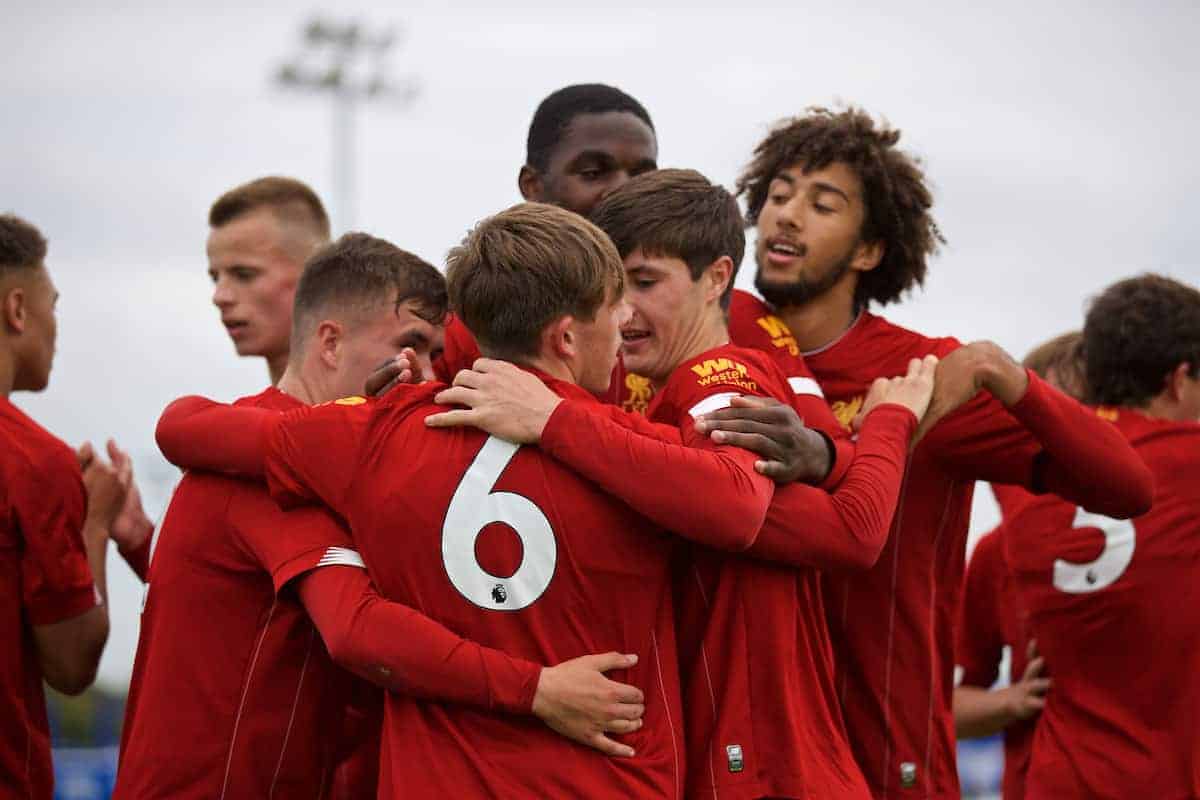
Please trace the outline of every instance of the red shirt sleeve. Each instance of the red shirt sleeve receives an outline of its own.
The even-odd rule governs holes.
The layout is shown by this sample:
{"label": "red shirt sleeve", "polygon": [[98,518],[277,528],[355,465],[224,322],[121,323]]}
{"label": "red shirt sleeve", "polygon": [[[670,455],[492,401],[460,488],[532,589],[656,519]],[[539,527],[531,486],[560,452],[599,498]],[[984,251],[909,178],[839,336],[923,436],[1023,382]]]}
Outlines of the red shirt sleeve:
{"label": "red shirt sleeve", "polygon": [[86,514],[86,494],[75,457],[67,448],[55,449],[38,461],[14,485],[7,487],[14,516],[21,533],[24,545],[20,563],[23,604],[33,625],[53,624],[78,616],[99,604],[81,532]]}
{"label": "red shirt sleeve", "polygon": [[263,474],[263,455],[266,432],[277,420],[280,412],[265,408],[227,405],[197,396],[187,396],[172,402],[162,413],[156,429],[156,440],[165,458],[180,468],[211,471],[240,476],[261,478]]}
{"label": "red shirt sleeve", "polygon": [[1005,600],[1002,596],[1004,560],[998,528],[986,535],[979,541],[967,566],[964,588],[956,639],[956,661],[963,671],[962,685],[989,689],[998,678],[1000,662],[1005,644],[999,604]]}
{"label": "red shirt sleeve", "polygon": [[381,598],[362,570],[323,568],[306,575],[297,586],[302,600],[334,659],[343,666],[388,689],[441,702],[461,703],[492,711],[530,714],[542,667],[466,640],[411,608]]}
{"label": "red shirt sleeve", "polygon": [[260,489],[242,492],[237,505],[232,507],[230,521],[240,540],[260,565],[271,574],[276,591],[281,590],[292,579],[319,566],[339,564],[365,568],[348,533],[334,516],[323,508],[311,507],[284,512]]}
{"label": "red shirt sleeve", "polygon": [[358,462],[360,448],[378,403],[361,398],[345,399],[294,410],[277,417],[277,423],[267,431],[265,464],[267,480],[272,497],[285,508],[320,502],[341,513],[346,510],[346,499]]}
{"label": "red shirt sleeve", "polygon": [[854,455],[854,446],[847,431],[837,421],[825,399],[823,390],[805,361],[796,341],[788,326],[755,296],[736,290],[732,297],[729,318],[729,330],[732,342],[736,345],[761,351],[771,358],[782,374],[792,395],[792,405],[807,427],[817,430],[829,439],[833,446],[831,470],[821,485],[826,488],[836,487],[844,478]]}
{"label": "red shirt sleeve", "polygon": [[459,370],[471,368],[475,361],[481,354],[473,335],[458,316],[450,314],[445,325],[443,353],[433,364],[435,376],[441,382],[450,384]]}
{"label": "red shirt sleeve", "polygon": [[1153,479],[1147,467],[1113,425],[1029,372],[1029,386],[1023,398],[1008,410],[986,391],[937,425],[922,444],[932,448],[942,462],[962,477],[1023,486],[1037,493],[1054,493],[1097,513],[1119,518],[1139,515],[1149,509],[1153,495]]}
{"label": "red shirt sleeve", "polygon": [[[719,446],[695,431],[693,414],[719,407],[735,394],[764,394],[761,384],[772,385],[757,369],[749,379],[738,381],[735,370],[724,380],[711,376],[702,384],[691,371],[689,362],[677,370],[659,398],[656,417],[674,420],[675,435],[630,413],[570,399],[559,404],[543,432],[540,447],[618,497],[656,524],[694,541],[726,550],[743,550],[757,537],[774,489],[772,482],[754,471],[755,455],[737,448]],[[672,492],[661,492],[664,475],[675,485]]]}
{"label": "red shirt sleeve", "polygon": [[873,566],[885,545],[896,509],[908,457],[908,447],[917,425],[916,417],[907,409],[895,404],[883,404],[868,414],[861,431],[856,455],[839,487],[832,495],[822,489],[799,484],[790,484],[777,487],[762,530],[748,553],[758,558],[800,566],[809,565],[824,569],[864,569]]}

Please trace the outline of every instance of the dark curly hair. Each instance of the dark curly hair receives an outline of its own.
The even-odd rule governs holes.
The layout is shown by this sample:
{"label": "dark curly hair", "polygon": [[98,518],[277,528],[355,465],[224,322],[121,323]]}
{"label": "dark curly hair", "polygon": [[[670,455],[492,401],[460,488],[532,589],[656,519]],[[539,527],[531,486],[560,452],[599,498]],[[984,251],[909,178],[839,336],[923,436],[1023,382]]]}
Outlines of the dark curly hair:
{"label": "dark curly hair", "polygon": [[841,162],[853,169],[862,183],[866,215],[860,235],[865,242],[883,242],[884,254],[880,265],[860,275],[856,291],[857,303],[876,302],[883,305],[899,300],[909,289],[923,284],[927,269],[926,258],[945,242],[930,212],[933,200],[918,160],[896,148],[901,131],[876,122],[864,110],[853,107],[838,111],[812,106],[805,115],[787,119],[776,125],[770,134],[755,148],[754,156],[737,181],[737,193],[747,197],[747,222],[754,226],[767,198],[770,183],[781,171],[800,164],[806,172]]}
{"label": "dark curly hair", "polygon": [[1200,290],[1155,273],[1119,281],[1093,299],[1086,316],[1083,332],[1083,348],[1089,388],[1089,400],[1095,404],[1138,407],[1143,406],[1163,390],[1165,377],[1182,363],[1188,363],[1191,377],[1200,376]]}

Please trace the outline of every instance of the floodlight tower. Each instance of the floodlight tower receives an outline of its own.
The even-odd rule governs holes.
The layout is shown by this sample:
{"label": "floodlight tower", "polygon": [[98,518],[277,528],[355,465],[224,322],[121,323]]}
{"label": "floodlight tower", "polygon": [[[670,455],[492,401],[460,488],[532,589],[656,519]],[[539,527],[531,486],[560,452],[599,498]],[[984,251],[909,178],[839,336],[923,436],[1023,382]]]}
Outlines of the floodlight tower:
{"label": "floodlight tower", "polygon": [[328,93],[333,98],[332,167],[335,218],[341,231],[352,229],[355,219],[355,191],[356,157],[355,117],[359,103],[384,100],[397,107],[410,105],[419,91],[415,78],[409,77],[396,81],[386,76],[387,56],[398,40],[395,27],[373,32],[356,22],[338,22],[314,16],[303,28],[303,52],[279,68],[275,77],[276,83],[284,88]]}

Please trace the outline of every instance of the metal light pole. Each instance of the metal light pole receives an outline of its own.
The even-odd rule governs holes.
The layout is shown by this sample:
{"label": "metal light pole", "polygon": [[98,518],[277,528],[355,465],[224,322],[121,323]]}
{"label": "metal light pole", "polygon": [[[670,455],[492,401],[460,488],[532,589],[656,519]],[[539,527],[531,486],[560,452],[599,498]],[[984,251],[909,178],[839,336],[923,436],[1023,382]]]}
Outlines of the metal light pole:
{"label": "metal light pole", "polygon": [[394,28],[373,32],[355,22],[342,23],[316,17],[307,22],[303,32],[303,51],[295,58],[283,64],[276,73],[276,83],[283,88],[330,93],[333,101],[332,164],[335,217],[342,231],[353,228],[355,218],[356,135],[355,116],[360,102],[384,100],[398,107],[408,106],[418,94],[416,79],[410,77],[395,82],[385,75],[387,55],[396,43],[397,37]]}

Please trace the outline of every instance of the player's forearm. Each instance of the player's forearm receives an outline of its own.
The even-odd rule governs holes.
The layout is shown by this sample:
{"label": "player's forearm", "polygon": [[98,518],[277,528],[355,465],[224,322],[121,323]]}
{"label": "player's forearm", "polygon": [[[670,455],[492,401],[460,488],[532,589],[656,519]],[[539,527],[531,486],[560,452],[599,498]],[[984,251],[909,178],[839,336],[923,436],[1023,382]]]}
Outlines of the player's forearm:
{"label": "player's forearm", "polygon": [[978,687],[962,685],[955,688],[953,696],[953,711],[956,735],[959,739],[982,738],[999,733],[1017,720],[1007,696],[1007,689],[990,690]]}
{"label": "player's forearm", "polygon": [[1039,441],[1044,449],[1034,470],[1034,491],[1055,493],[1094,512],[1117,518],[1137,516],[1149,510],[1153,499],[1153,478],[1148,468],[1115,426],[1100,418],[1091,410],[1042,381],[1031,373],[1029,386],[1023,398],[1009,410]]}
{"label": "player's forearm", "polygon": [[106,578],[106,564],[108,529],[100,522],[88,517],[81,531],[96,598],[85,600],[96,604],[81,613],[62,621],[34,627],[34,637],[38,650],[40,667],[46,682],[60,692],[70,695],[79,694],[93,683],[109,630]]}
{"label": "player's forearm", "polygon": [[905,408],[884,404],[868,416],[861,431],[856,456],[838,490],[832,495],[821,489],[795,483],[777,488],[763,528],[749,553],[757,558],[799,566],[806,565],[826,569],[865,569],[874,565],[885,545],[898,502],[910,441],[917,425],[916,417]]}
{"label": "player's forearm", "polygon": [[336,663],[387,689],[442,702],[464,704],[487,710],[530,714],[541,666],[463,639],[412,608],[386,600],[375,591],[362,569],[335,566],[319,569],[303,577],[299,585],[300,597]]}
{"label": "player's forearm", "polygon": [[98,666],[109,631],[109,621],[106,605],[97,605],[76,616],[57,623],[34,626],[34,639],[43,680],[56,690],[67,695],[76,695],[84,691],[94,682]]}
{"label": "player's forearm", "polygon": [[240,476],[261,478],[264,473],[264,441],[270,426],[279,417],[278,413],[266,409],[228,406],[195,395],[174,400],[164,411],[156,429],[156,440],[165,458],[180,468],[211,471]]}
{"label": "player's forearm", "polygon": [[628,426],[622,419],[593,411],[587,406],[565,400],[557,407],[542,433],[541,448],[660,526],[688,539],[720,549],[739,551],[751,546],[761,527],[773,492],[773,483],[753,472],[751,458],[740,460],[727,453],[676,444],[648,429],[657,439],[634,431],[647,423],[630,420]]}
{"label": "player's forearm", "polygon": [[109,534],[107,526],[88,517],[81,533],[84,543],[89,566],[97,594],[102,604],[107,605],[107,589],[106,574],[107,550],[109,539]]}
{"label": "player's forearm", "polygon": [[118,551],[127,564],[137,577],[145,583],[148,579],[148,575],[153,537],[152,531],[138,546],[129,550],[119,549]]}

